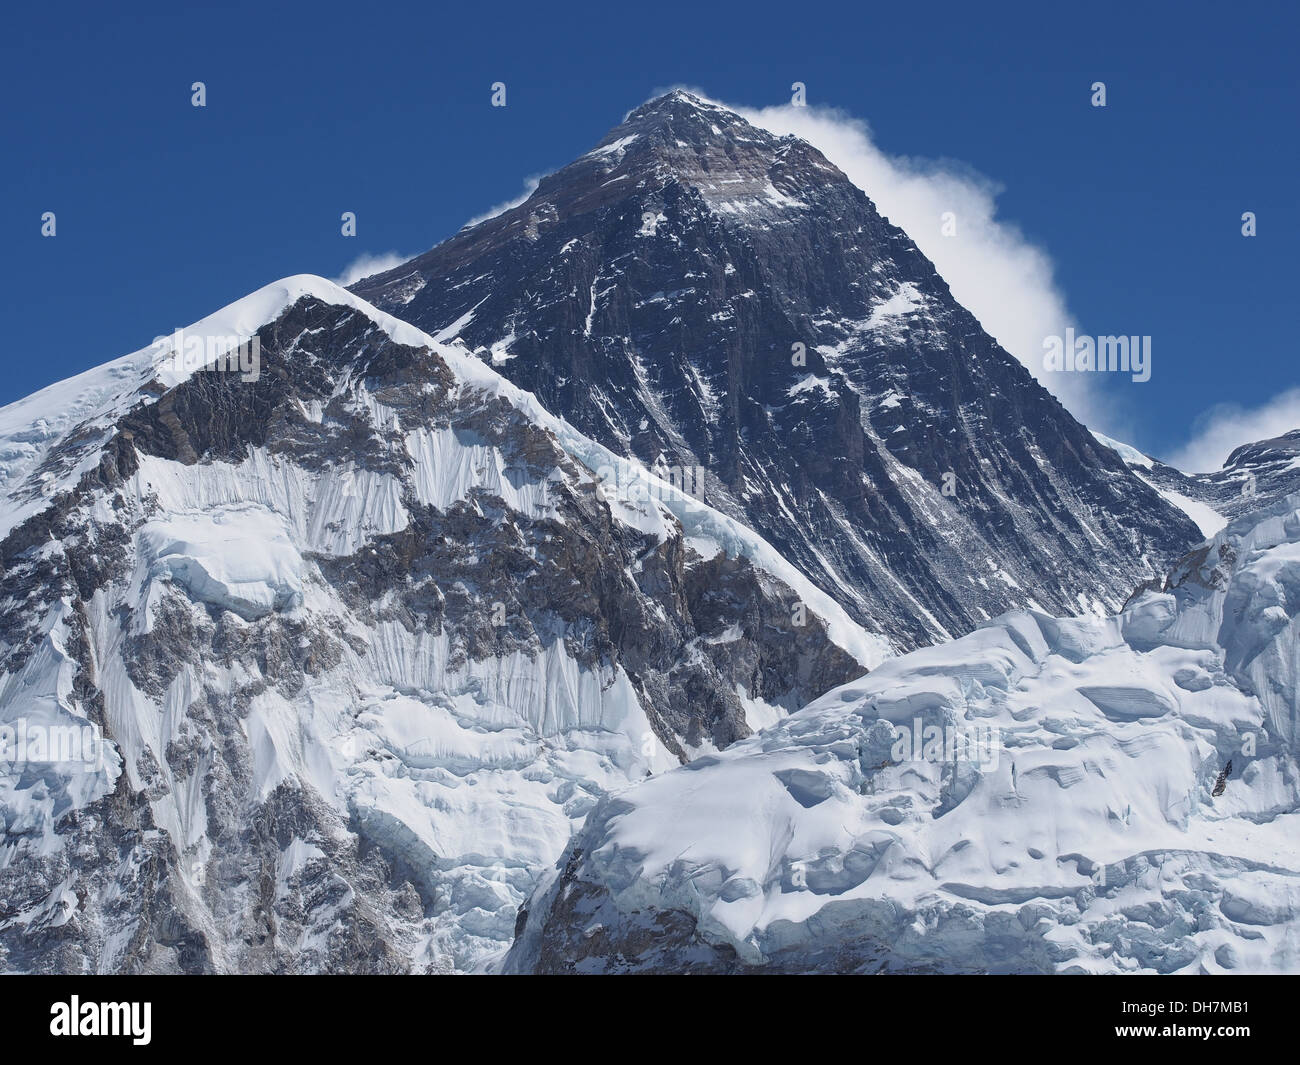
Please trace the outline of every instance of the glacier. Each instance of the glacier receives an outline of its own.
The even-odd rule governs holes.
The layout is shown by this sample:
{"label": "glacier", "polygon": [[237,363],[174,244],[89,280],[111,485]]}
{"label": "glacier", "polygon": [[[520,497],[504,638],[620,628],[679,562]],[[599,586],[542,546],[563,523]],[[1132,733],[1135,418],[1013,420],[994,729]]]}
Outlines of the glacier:
{"label": "glacier", "polygon": [[[508,958],[508,970],[537,972],[744,971],[1200,973],[1300,971],[1300,825],[1296,669],[1300,661],[1300,493],[1239,517],[1110,617],[1057,618],[1032,610],[1013,611],[950,643],[896,657],[746,740],[602,800],[527,905],[527,921]],[[991,728],[1001,739],[996,758],[971,758],[941,747],[917,752],[900,736],[954,728]]]}

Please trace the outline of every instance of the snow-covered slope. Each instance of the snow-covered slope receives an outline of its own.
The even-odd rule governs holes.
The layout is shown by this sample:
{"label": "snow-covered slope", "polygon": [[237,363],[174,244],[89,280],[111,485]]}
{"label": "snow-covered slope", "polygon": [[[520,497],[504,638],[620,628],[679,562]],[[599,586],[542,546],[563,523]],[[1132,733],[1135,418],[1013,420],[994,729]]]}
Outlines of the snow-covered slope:
{"label": "snow-covered slope", "polygon": [[[255,380],[215,367],[175,370],[165,349],[147,349],[0,410],[0,565],[0,969],[7,971],[397,971],[480,966],[509,944],[518,904],[600,796],[693,754],[722,746],[879,661],[889,650],[750,530],[647,473],[637,493],[600,483],[594,472],[614,458],[454,343],[439,343],[319,277],[299,276],[268,286],[185,331],[188,336],[256,337],[261,353]],[[75,743],[54,754],[28,741],[57,732]]]}
{"label": "snow-covered slope", "polygon": [[1060,618],[1015,611],[952,643],[892,659],[865,679],[842,686],[752,738],[602,801],[529,905],[528,921],[509,958],[512,969],[543,971],[699,970],[1215,972],[1300,971],[1300,697],[1300,494],[1242,516],[1177,566],[1166,581],[1138,593],[1115,618]]}
{"label": "snow-covered slope", "polygon": [[1234,518],[1300,489],[1300,428],[1275,438],[1249,443],[1235,449],[1218,472],[1188,474],[1144,454],[1131,446],[1094,432],[1097,439],[1117,453],[1134,474],[1194,521],[1206,537],[1213,536]]}

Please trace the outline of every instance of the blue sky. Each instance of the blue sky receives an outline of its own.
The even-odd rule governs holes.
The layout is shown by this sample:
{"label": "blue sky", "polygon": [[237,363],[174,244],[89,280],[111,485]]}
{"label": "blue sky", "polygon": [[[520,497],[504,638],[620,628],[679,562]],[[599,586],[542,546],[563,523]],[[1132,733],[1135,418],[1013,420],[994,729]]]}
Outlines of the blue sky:
{"label": "blue sky", "polygon": [[[833,106],[870,124],[875,147],[889,155],[945,160],[945,172],[978,174],[997,184],[997,215],[1050,257],[1058,289],[1082,331],[1152,336],[1152,382],[1098,381],[1093,406],[1106,428],[1161,456],[1178,452],[1215,404],[1235,404],[1241,430],[1286,423],[1296,373],[1297,115],[1300,87],[1293,50],[1300,17],[1280,4],[1252,4],[923,5],[593,4],[357,5],[311,4],[134,5],[24,4],[7,15],[0,78],[4,94],[0,266],[9,351],[0,404],[136,348],[272,280],[301,271],[336,277],[362,253],[421,252],[521,189],[524,178],[556,168],[583,152],[655,89],[689,84],[726,103],[758,108],[789,102],[791,82],[806,82],[810,104]],[[489,107],[491,82],[507,83],[508,107]],[[340,236],[342,211],[358,213],[357,238]],[[1090,84],[1107,83],[1107,108],[1089,106]],[[57,237],[40,236],[41,212],[57,212]],[[207,83],[208,107],[190,106],[190,84]],[[1241,212],[1257,213],[1258,237],[1241,236]]]}

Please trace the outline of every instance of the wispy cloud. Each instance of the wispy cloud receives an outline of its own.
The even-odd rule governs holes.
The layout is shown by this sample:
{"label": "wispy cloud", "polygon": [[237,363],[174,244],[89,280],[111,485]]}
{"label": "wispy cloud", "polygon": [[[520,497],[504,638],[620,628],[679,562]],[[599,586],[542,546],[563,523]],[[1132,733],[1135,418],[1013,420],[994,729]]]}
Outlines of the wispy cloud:
{"label": "wispy cloud", "polygon": [[391,269],[415,257],[394,252],[384,253],[363,253],[346,266],[340,276],[333,279],[336,284],[347,287],[365,278]]}
{"label": "wispy cloud", "polygon": [[906,231],[948,284],[955,298],[976,316],[986,330],[1080,418],[1093,424],[1100,415],[1092,383],[1085,377],[1046,373],[1043,369],[1044,337],[1061,335],[1076,322],[1054,278],[1054,265],[1047,251],[1028,240],[1016,225],[999,217],[997,200],[1004,187],[962,163],[946,160],[928,160],[887,154],[876,145],[867,123],[835,108],[782,106],[736,110],[750,121],[779,135],[792,134],[813,144],[871,198],[883,215]]}
{"label": "wispy cloud", "polygon": [[531,196],[538,186],[540,180],[544,175],[539,174],[530,176],[525,179],[523,191],[517,196],[501,203],[485,212],[470,219],[463,228],[467,228],[492,218],[523,203]]}
{"label": "wispy cloud", "polygon": [[[393,252],[379,253],[364,253],[347,265],[339,277],[332,279],[339,285],[347,287],[365,278],[391,269],[415,257],[421,253],[404,254]],[[517,197],[504,202],[469,220],[463,228],[467,228],[500,214],[525,202],[536,189],[543,174],[525,178],[523,191]]]}
{"label": "wispy cloud", "polygon": [[1254,409],[1234,404],[1221,404],[1211,407],[1196,418],[1192,427],[1192,439],[1166,460],[1171,464],[1187,472],[1206,472],[1219,470],[1233,449],[1243,444],[1273,438],[1300,427],[1300,388],[1291,388]]}

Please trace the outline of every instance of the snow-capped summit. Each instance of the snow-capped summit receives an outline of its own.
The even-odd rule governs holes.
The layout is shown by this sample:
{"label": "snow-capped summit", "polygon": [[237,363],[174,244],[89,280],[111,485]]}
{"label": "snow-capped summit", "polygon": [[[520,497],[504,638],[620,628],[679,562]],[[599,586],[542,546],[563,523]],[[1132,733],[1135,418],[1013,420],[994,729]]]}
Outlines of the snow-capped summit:
{"label": "snow-capped summit", "polygon": [[[299,276],[270,285],[158,344],[0,410],[0,898],[0,971],[413,971],[473,968],[507,947],[520,901],[600,796],[699,752],[721,748],[878,662],[889,650],[750,529],[644,469],[616,482],[603,475],[616,459],[454,342],[440,342],[319,277]],[[192,366],[171,348],[201,353]]]}
{"label": "snow-capped summit", "polygon": [[435,335],[453,336],[584,433],[618,454],[705,470],[710,503],[754,528],[865,625],[905,648],[961,633],[1010,606],[1105,613],[1199,538],[1199,530],[1080,425],[958,305],[930,262],[819,150],[798,138],[773,135],[720,105],[678,90],[636,108],[589,152],[541,181],[527,201],[458,233],[423,256],[353,286],[364,298]]}

